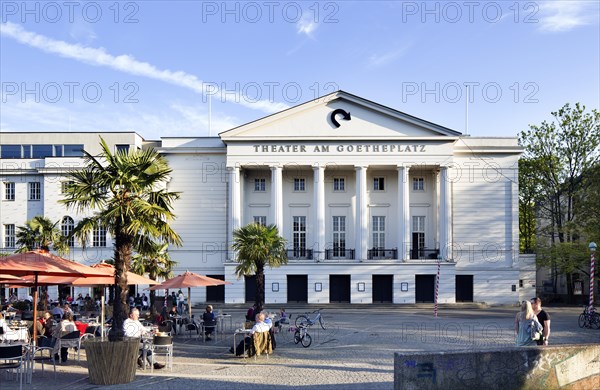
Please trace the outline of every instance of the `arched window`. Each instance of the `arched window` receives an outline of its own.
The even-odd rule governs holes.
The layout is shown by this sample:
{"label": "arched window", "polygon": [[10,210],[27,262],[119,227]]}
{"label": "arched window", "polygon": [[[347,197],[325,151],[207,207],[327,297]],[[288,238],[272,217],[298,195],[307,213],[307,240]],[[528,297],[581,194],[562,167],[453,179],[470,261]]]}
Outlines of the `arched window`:
{"label": "arched window", "polygon": [[[67,216],[64,216],[62,220],[61,227],[61,231],[62,235],[66,237],[71,233],[75,226],[74,221],[71,217]],[[68,239],[68,246],[70,247],[74,247],[74,243],[75,243],[74,237],[72,237]]]}

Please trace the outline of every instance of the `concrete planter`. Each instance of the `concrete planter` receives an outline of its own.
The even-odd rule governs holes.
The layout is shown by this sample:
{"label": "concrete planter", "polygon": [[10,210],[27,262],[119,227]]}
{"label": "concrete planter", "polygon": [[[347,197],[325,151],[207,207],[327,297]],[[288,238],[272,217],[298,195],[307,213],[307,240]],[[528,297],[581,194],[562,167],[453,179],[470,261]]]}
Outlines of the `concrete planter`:
{"label": "concrete planter", "polygon": [[84,342],[88,363],[89,380],[91,384],[102,385],[110,385],[130,383],[135,379],[137,364],[137,359],[139,355],[140,341],[136,338],[127,338],[122,341],[113,342],[97,339],[89,339]]}

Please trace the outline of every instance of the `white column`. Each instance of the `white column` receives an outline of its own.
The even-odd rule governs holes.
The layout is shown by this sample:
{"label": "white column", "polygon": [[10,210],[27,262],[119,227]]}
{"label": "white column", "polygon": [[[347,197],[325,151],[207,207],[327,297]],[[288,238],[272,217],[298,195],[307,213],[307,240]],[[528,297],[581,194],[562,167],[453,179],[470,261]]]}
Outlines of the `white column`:
{"label": "white column", "polygon": [[283,235],[282,228],[283,228],[282,191],[282,166],[275,165],[270,167],[271,169],[271,216],[272,222],[278,229],[280,235]]}
{"label": "white column", "polygon": [[356,174],[356,227],[355,248],[356,258],[360,260],[367,260],[368,231],[368,224],[367,217],[368,219],[367,206],[367,167],[361,166],[355,166]]}
{"label": "white column", "polygon": [[[238,165],[234,167],[226,167],[229,171],[229,201],[230,206],[229,208],[230,212],[228,236],[228,248],[233,244],[233,231],[241,226],[241,194],[240,169]],[[230,260],[233,260],[232,252],[228,252],[230,255]]]}
{"label": "white column", "polygon": [[313,255],[315,260],[320,260],[324,259],[325,243],[325,194],[324,175],[325,167],[318,165],[313,167],[314,181],[314,187],[313,191],[314,197],[313,206],[314,214],[313,235],[315,242],[313,249],[317,252]]}
{"label": "white column", "polygon": [[439,223],[440,245],[440,255],[443,260],[447,260],[452,258],[451,245],[452,247],[451,234],[451,205],[450,196],[451,189],[448,174],[448,167],[441,167],[440,172],[440,192],[439,196],[440,204],[439,218],[440,224]]}
{"label": "white column", "polygon": [[410,221],[410,201],[409,196],[410,192],[409,181],[409,167],[398,166],[398,198],[397,202],[398,206],[398,260],[406,260],[410,259],[410,244],[411,240],[410,235],[411,230]]}

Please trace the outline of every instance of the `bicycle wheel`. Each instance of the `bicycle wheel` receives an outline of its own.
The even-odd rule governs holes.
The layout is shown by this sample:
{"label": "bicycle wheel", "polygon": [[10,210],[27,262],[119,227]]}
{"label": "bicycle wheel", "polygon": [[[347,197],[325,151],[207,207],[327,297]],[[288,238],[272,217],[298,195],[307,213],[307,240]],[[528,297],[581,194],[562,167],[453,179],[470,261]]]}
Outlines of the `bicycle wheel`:
{"label": "bicycle wheel", "polygon": [[306,348],[310,346],[312,342],[312,338],[311,337],[307,332],[301,340],[302,346]]}
{"label": "bicycle wheel", "polygon": [[326,330],[327,329],[325,325],[325,321],[322,316],[320,317],[319,318],[320,325],[323,330]]}
{"label": "bicycle wheel", "polygon": [[596,329],[600,329],[600,314],[598,313],[592,313],[590,320],[590,327]]}
{"label": "bicycle wheel", "polygon": [[586,323],[586,317],[584,313],[583,313],[579,315],[578,324],[580,328],[581,328],[585,327]]}
{"label": "bicycle wheel", "polygon": [[302,338],[300,334],[300,330],[296,330],[295,334],[294,335],[294,343],[297,344],[300,342]]}
{"label": "bicycle wheel", "polygon": [[300,327],[302,326],[306,327],[308,325],[309,321],[306,315],[300,315],[296,317],[295,323],[296,327]]}

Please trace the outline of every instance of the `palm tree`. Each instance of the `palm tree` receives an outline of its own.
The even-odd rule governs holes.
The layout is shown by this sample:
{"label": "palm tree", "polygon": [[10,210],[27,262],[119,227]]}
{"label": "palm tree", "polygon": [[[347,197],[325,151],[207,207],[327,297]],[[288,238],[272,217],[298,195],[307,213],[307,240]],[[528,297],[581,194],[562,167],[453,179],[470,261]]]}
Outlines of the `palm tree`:
{"label": "palm tree", "polygon": [[233,231],[233,249],[236,253],[236,260],[239,264],[236,267],[235,271],[238,278],[247,275],[256,274],[256,304],[260,306],[264,305],[264,270],[265,264],[271,268],[280,266],[287,263],[287,257],[285,248],[286,240],[280,236],[277,227],[274,225],[264,226],[260,224],[252,223]]}
{"label": "palm tree", "polygon": [[69,247],[66,238],[57,227],[58,221],[54,223],[46,217],[39,215],[26,222],[25,226],[19,226],[16,234],[17,240],[17,244],[21,247],[16,252],[23,253],[38,248],[49,252],[51,247],[60,254],[64,254],[69,252]]}
{"label": "palm tree", "polygon": [[[168,244],[164,243],[158,243],[151,241],[144,247],[138,248],[138,253],[133,256],[131,268],[132,272],[142,275],[148,273],[148,277],[153,280],[157,280],[158,276],[164,279],[172,278],[173,274],[172,270],[178,263],[171,259],[168,250]],[[156,291],[151,289],[149,294],[150,304],[152,314],[156,314],[155,303]]]}
{"label": "palm tree", "polygon": [[113,341],[123,339],[123,324],[128,314],[127,295],[128,291],[126,273],[130,268],[133,250],[149,240],[156,239],[169,244],[181,245],[182,241],[179,235],[170,227],[169,222],[175,218],[172,209],[173,202],[179,198],[179,193],[167,191],[164,187],[172,170],[168,167],[168,162],[153,149],[141,150],[119,151],[113,154],[105,141],[101,138],[102,153],[97,158],[84,150],[85,167],[67,175],[73,184],[67,187],[65,197],[61,202],[76,209],[81,213],[86,213],[93,209],[93,215],[82,219],[73,230],[72,234],[85,244],[87,238],[93,230],[102,227],[108,229],[114,240],[115,284],[115,297],[113,305],[113,324],[109,338]]}

